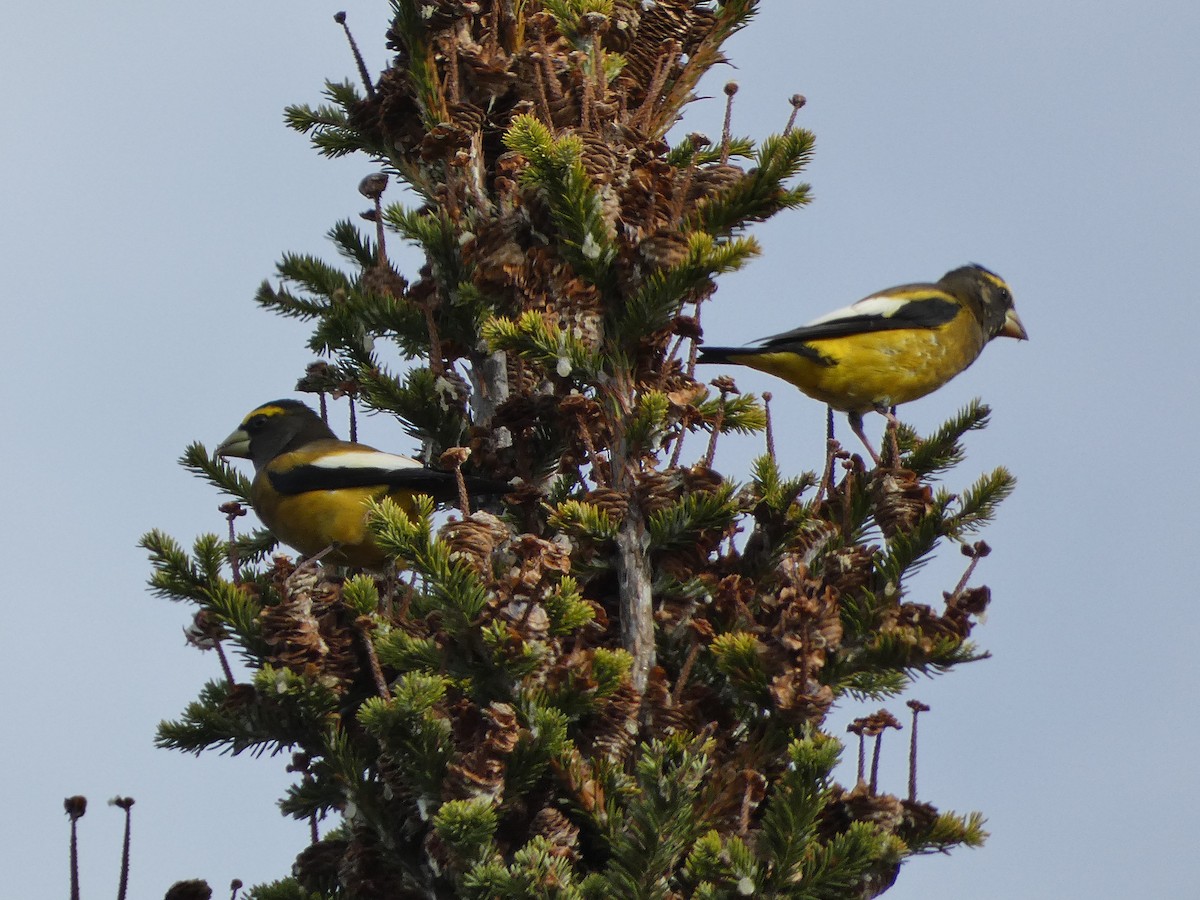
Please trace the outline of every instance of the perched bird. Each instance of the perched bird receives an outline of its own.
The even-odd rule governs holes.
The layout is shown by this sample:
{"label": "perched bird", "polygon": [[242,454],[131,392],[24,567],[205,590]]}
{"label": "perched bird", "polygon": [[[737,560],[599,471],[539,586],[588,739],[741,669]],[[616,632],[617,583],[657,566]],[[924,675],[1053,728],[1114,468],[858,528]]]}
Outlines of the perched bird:
{"label": "perched bird", "polygon": [[940,388],[975,361],[988,341],[997,336],[1028,339],[1025,329],[1014,309],[1010,289],[999,276],[977,264],[952,270],[935,283],[908,284],[881,291],[794,330],[763,339],[753,347],[702,347],[697,362],[745,365],[783,378],[810,396],[848,414],[851,427],[878,464],[879,458],[862,430],[862,413],[875,409],[895,423],[890,408],[922,397]]}
{"label": "perched bird", "polygon": [[[420,461],[406,456],[381,452],[365,445],[341,441],[311,408],[295,400],[276,400],[255,408],[217,448],[217,456],[251,459],[255,469],[249,500],[260,519],[276,538],[308,558],[327,551],[327,559],[347,565],[379,569],[387,560],[366,526],[366,500],[388,497],[411,514],[415,494],[427,494],[442,502],[458,496],[456,474],[427,468]],[[504,482],[466,476],[465,485],[470,494],[501,494],[510,489]]]}

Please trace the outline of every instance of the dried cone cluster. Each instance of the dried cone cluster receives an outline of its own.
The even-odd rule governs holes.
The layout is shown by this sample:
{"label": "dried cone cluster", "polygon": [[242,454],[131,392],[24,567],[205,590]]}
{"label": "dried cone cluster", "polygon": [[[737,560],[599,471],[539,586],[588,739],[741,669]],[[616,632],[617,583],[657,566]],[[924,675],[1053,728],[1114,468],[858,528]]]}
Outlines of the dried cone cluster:
{"label": "dried cone cluster", "polygon": [[362,670],[362,661],[356,646],[355,613],[343,603],[339,583],[324,579],[316,569],[298,572],[283,559],[279,559],[274,570],[275,584],[282,601],[265,609],[261,617],[262,638],[270,649],[266,659],[269,664],[315,680],[335,690],[344,689]]}

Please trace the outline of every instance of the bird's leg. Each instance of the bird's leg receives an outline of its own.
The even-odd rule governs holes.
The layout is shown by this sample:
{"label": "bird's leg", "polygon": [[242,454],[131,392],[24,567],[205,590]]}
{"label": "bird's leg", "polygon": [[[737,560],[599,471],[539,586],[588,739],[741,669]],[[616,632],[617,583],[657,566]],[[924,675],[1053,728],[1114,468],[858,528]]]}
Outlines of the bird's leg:
{"label": "bird's leg", "polygon": [[850,411],[848,414],[848,420],[852,431],[861,441],[876,466],[880,464],[881,460],[868,439],[863,429],[863,418],[861,413],[857,411]]}
{"label": "bird's leg", "polygon": [[337,551],[341,546],[340,542],[335,541],[325,548],[312,556],[305,559],[299,563],[288,578],[289,582],[310,568],[315,570],[322,559],[331,553]]}
{"label": "bird's leg", "polygon": [[826,454],[821,480],[814,502],[817,506],[832,488],[834,467],[837,455],[841,448],[835,437],[834,428],[834,409],[827,405]]}

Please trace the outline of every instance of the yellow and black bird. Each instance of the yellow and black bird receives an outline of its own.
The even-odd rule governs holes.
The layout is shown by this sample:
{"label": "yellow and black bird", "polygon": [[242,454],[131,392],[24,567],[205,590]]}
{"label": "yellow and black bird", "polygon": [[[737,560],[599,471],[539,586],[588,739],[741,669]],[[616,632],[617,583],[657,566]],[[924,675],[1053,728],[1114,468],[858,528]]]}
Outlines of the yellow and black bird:
{"label": "yellow and black bird", "polygon": [[742,364],[782,378],[812,397],[848,414],[851,427],[878,464],[879,458],[862,430],[862,413],[875,409],[894,422],[891,407],[923,397],[944,385],[974,362],[986,344],[998,335],[1027,340],[1027,333],[1014,309],[1010,289],[998,275],[977,264],[951,270],[936,283],[907,284],[881,291],[823,316],[800,328],[763,339],[752,347],[702,347],[697,362]]}
{"label": "yellow and black bird", "polygon": [[[406,456],[381,452],[366,445],[341,441],[312,409],[296,400],[278,400],[261,405],[248,414],[237,429],[218,446],[216,455],[251,459],[255,469],[249,501],[263,523],[277,539],[309,558],[317,554],[341,564],[369,568],[381,568],[387,560],[366,526],[366,500],[392,498],[407,514],[413,512],[413,497],[423,493],[443,502],[458,496],[455,473],[427,468],[420,461]],[[511,488],[504,482],[468,476],[464,480],[469,494],[503,494]]]}

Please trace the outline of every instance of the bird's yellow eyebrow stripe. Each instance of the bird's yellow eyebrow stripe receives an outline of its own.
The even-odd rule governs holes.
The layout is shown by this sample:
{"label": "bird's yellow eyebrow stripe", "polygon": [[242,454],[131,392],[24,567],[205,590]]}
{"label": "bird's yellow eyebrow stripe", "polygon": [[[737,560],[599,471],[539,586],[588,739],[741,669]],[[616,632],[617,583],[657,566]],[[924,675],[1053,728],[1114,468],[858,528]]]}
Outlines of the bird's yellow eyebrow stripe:
{"label": "bird's yellow eyebrow stripe", "polygon": [[242,424],[257,416],[275,416],[284,415],[287,411],[282,407],[274,405],[265,405],[254,410],[245,417]]}
{"label": "bird's yellow eyebrow stripe", "polygon": [[998,276],[986,270],[981,269],[980,274],[988,281],[995,286],[1001,288],[1007,288],[1008,286],[1006,282]]}

